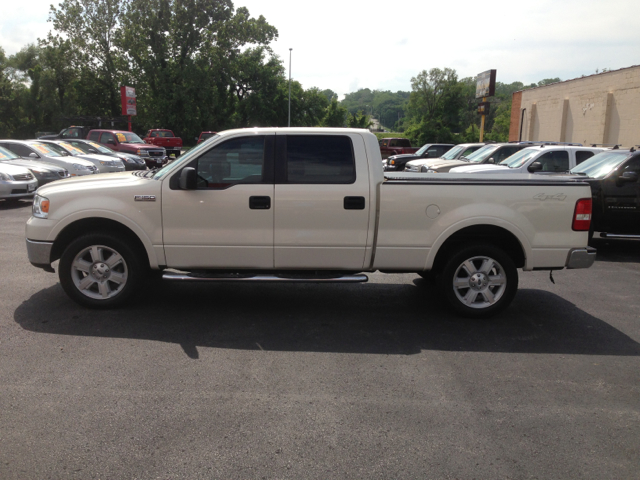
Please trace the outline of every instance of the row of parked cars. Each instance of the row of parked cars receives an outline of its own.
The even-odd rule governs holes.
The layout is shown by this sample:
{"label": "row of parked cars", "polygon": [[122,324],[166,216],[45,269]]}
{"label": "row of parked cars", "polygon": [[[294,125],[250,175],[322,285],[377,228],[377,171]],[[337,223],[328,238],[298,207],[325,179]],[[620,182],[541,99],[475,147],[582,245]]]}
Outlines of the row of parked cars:
{"label": "row of parked cars", "polygon": [[45,139],[31,140],[0,140],[0,198],[15,200],[31,196],[38,187],[50,182],[70,177],[96,174],[148,169],[148,165],[144,158],[135,154],[116,151],[96,141],[77,138],[68,138],[63,140],[49,140]]}
{"label": "row of parked cars", "polygon": [[559,176],[580,179],[589,183],[592,192],[591,233],[599,232],[601,237],[640,239],[640,152],[635,149],[608,148],[570,143],[550,142],[512,142],[508,143],[427,144],[413,154],[391,156],[382,162],[385,172],[435,173],[445,172],[468,175],[521,173]]}

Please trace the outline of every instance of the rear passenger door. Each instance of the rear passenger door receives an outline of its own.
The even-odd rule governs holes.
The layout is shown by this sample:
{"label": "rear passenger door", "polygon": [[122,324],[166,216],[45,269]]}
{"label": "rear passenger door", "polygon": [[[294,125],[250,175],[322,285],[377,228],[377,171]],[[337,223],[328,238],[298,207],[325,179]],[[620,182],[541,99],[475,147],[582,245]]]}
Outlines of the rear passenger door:
{"label": "rear passenger door", "polygon": [[316,135],[315,134],[276,134],[276,157],[274,217],[274,263],[276,269],[321,269],[362,270],[364,262],[368,237],[371,198],[368,165],[363,138],[356,134]]}

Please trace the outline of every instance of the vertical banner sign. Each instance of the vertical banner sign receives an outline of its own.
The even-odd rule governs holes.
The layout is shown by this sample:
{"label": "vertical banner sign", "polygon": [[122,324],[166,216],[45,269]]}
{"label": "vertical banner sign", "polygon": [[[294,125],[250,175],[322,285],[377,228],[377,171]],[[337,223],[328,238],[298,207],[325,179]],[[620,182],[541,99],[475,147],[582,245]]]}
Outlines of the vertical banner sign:
{"label": "vertical banner sign", "polygon": [[129,131],[132,131],[131,124],[131,116],[137,115],[136,99],[135,88],[126,86],[121,86],[121,94],[122,114],[128,116],[128,121]]}
{"label": "vertical banner sign", "polygon": [[122,115],[137,115],[136,104],[136,98],[135,89],[131,87],[122,86],[121,89]]}
{"label": "vertical banner sign", "polygon": [[492,69],[478,74],[476,78],[476,98],[482,98],[482,103],[479,104],[478,112],[481,116],[480,136],[479,141],[482,142],[484,137],[484,132],[485,118],[489,111],[489,104],[487,101],[487,97],[495,96],[496,69]]}

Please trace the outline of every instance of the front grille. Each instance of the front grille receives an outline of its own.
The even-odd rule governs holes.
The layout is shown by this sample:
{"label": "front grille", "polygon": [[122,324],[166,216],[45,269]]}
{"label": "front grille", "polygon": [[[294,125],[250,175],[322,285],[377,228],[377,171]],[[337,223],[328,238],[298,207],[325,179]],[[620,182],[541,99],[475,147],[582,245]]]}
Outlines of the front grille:
{"label": "front grille", "polygon": [[19,194],[24,194],[28,193],[26,189],[12,189],[11,192],[12,195]]}
{"label": "front grille", "polygon": [[162,150],[148,150],[150,156],[155,157],[163,157],[164,155],[164,151]]}
{"label": "front grille", "polygon": [[23,181],[30,180],[34,178],[32,174],[30,173],[26,173],[28,174],[24,174],[12,175],[15,181]]}
{"label": "front grille", "polygon": [[60,177],[65,178],[68,176],[69,176],[69,174],[67,170],[63,170],[65,171],[59,171],[58,173]]}

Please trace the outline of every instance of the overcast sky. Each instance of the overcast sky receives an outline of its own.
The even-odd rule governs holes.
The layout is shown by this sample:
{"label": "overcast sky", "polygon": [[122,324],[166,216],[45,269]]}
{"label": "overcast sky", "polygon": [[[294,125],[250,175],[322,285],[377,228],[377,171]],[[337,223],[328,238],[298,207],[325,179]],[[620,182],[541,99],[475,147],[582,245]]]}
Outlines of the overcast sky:
{"label": "overcast sky", "polygon": [[[531,2],[450,0],[442,1],[407,0],[400,3],[326,0],[318,2],[303,2],[291,0],[239,0],[234,6],[246,6],[252,16],[262,15],[279,30],[279,39],[272,44],[273,51],[283,59],[288,72],[289,48],[292,48],[292,77],[306,88],[330,89],[342,95],[363,88],[397,91],[411,89],[411,79],[421,71],[436,67],[454,68],[460,77],[473,77],[484,70],[497,69],[497,80],[506,83],[517,81],[531,83],[546,78],[559,77],[564,80],[594,73],[598,69],[617,69],[640,64],[640,35],[638,31],[640,0],[540,0]],[[11,55],[39,37],[44,38],[51,27],[46,21],[50,4],[57,0],[22,0],[7,7],[9,0],[4,0],[5,6],[0,22],[0,45]]]}

